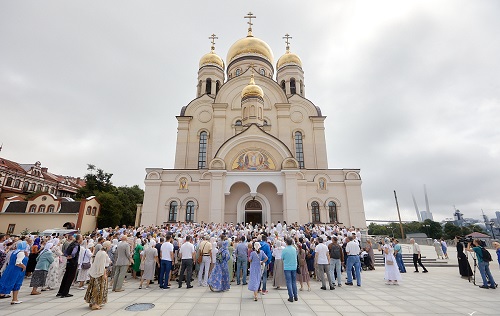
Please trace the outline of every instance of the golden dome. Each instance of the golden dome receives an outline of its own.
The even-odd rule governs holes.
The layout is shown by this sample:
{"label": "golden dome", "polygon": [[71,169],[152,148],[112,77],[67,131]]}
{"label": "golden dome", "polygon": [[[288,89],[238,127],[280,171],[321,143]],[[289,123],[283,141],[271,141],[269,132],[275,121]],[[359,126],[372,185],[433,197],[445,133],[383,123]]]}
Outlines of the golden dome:
{"label": "golden dome", "polygon": [[224,63],[221,57],[217,55],[214,51],[215,50],[211,50],[210,52],[202,56],[199,63],[199,68],[206,65],[216,65],[222,68],[224,68]]}
{"label": "golden dome", "polygon": [[300,67],[302,67],[302,63],[300,59],[296,54],[292,53],[291,53],[289,49],[287,49],[285,54],[280,57],[277,62],[276,69],[278,69],[287,64],[295,64],[299,66]]}
{"label": "golden dome", "polygon": [[241,55],[247,54],[252,55],[257,55],[262,57],[269,61],[272,65],[274,61],[273,53],[269,45],[260,39],[255,37],[251,33],[250,32],[248,36],[237,41],[231,46],[228,52],[226,60],[228,65],[232,60]]}
{"label": "golden dome", "polygon": [[249,84],[243,89],[241,94],[242,98],[243,99],[249,97],[258,97],[263,98],[264,94],[264,93],[261,87],[255,84],[254,77],[252,73],[251,78]]}

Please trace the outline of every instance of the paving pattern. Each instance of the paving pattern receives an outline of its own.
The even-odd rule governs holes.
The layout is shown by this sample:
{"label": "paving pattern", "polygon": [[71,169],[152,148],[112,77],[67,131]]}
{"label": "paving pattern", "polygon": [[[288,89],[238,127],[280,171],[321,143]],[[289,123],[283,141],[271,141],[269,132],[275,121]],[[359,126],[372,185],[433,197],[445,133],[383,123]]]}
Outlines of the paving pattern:
{"label": "paving pattern", "polygon": [[[429,274],[413,273],[413,267],[407,266],[408,273],[403,274],[403,282],[399,286],[385,285],[383,267],[378,267],[373,271],[362,272],[362,286],[343,286],[332,291],[320,289],[321,282],[311,281],[312,292],[299,291],[299,301],[291,303],[287,301],[287,289],[273,290],[270,280],[268,286],[269,294],[259,297],[259,301],[254,302],[252,294],[246,287],[233,284],[229,291],[222,293],[211,292],[208,288],[195,286],[191,289],[177,288],[176,284],[167,290],[161,290],[155,285],[148,289],[138,289],[138,281],[129,279],[125,285],[125,292],[109,292],[108,302],[100,311],[91,311],[83,299],[85,291],[71,288],[72,298],[55,298],[56,291],[45,292],[37,296],[29,296],[29,281],[25,281],[19,296],[23,303],[18,305],[10,305],[9,299],[0,300],[0,315],[18,315],[22,316],[35,315],[45,316],[54,315],[163,315],[218,316],[233,315],[251,316],[270,315],[274,316],[291,315],[295,316],[310,315],[322,315],[326,316],[343,315],[351,316],[366,315],[393,315],[397,316],[422,315],[471,315],[500,315],[499,301],[500,289],[481,289],[459,276],[457,267],[437,267],[429,268]],[[153,303],[155,307],[147,311],[136,312],[125,311],[125,307],[135,303]],[[496,261],[491,263],[492,272],[498,284],[500,280],[500,270]],[[427,256],[432,257],[432,249],[427,247],[423,250]],[[450,251],[450,260],[455,260],[456,254]],[[478,283],[480,278],[478,271]]]}

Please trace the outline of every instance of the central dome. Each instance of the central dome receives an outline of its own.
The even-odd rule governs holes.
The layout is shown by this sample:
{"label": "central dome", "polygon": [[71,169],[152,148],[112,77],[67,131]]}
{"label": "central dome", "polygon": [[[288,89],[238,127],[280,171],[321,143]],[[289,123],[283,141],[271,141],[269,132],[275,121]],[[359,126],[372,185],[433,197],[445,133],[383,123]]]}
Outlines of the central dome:
{"label": "central dome", "polygon": [[274,63],[273,53],[269,45],[260,39],[255,37],[250,34],[250,35],[235,42],[230,48],[228,52],[226,61],[228,66],[235,58],[245,55],[254,55],[262,57],[268,61],[272,64]]}

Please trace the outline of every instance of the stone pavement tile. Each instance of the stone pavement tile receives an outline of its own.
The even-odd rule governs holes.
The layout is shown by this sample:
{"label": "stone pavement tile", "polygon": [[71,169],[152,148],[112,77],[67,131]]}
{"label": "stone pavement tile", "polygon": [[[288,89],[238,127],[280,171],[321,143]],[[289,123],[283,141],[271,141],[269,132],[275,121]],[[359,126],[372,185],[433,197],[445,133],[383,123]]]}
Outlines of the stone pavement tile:
{"label": "stone pavement tile", "polygon": [[40,314],[44,312],[44,310],[37,310],[31,309],[33,310],[17,310],[19,311],[10,310],[10,312],[5,315],[21,316],[25,315],[28,316]]}
{"label": "stone pavement tile", "polygon": [[349,314],[357,312],[360,312],[360,310],[353,306],[341,306],[337,307],[334,307],[336,311],[337,311],[343,314]]}
{"label": "stone pavement tile", "polygon": [[363,305],[356,305],[355,307],[361,311],[365,313],[371,312],[372,313],[384,313],[385,311],[380,308],[375,307],[370,305],[371,306]]}
{"label": "stone pavement tile", "polygon": [[215,304],[219,303],[220,299],[221,298],[215,297],[203,297],[199,299],[198,303],[207,304],[205,303]]}
{"label": "stone pavement tile", "polygon": [[242,316],[264,316],[266,315],[264,311],[263,310],[255,311],[245,310],[241,310],[239,315]]}
{"label": "stone pavement tile", "polygon": [[79,315],[83,315],[88,313],[91,312],[91,311],[88,305],[86,303],[84,306],[76,308],[73,308],[69,310],[63,311],[60,312],[62,313],[53,314],[56,315],[66,316]]}
{"label": "stone pavement tile", "polygon": [[151,299],[155,300],[153,301],[156,305],[157,301],[159,303],[172,303],[177,302],[178,298],[179,297],[162,296],[160,297],[151,297]]}
{"label": "stone pavement tile", "polygon": [[347,299],[349,300],[344,300],[354,306],[367,305],[371,305],[371,303],[362,299],[360,300],[353,300]]}
{"label": "stone pavement tile", "polygon": [[263,300],[263,304],[265,305],[269,305],[282,304],[284,303],[283,299],[279,298],[276,299],[272,298],[265,298],[267,299]]}
{"label": "stone pavement tile", "polygon": [[336,310],[331,306],[327,304],[324,305],[314,305],[310,306],[311,309],[316,312],[324,312]]}
{"label": "stone pavement tile", "polygon": [[210,311],[214,311],[217,309],[218,303],[205,303],[201,304],[196,304],[193,308],[193,310]]}
{"label": "stone pavement tile", "polygon": [[219,302],[219,304],[240,304],[241,300],[241,298],[239,297],[222,297]]}
{"label": "stone pavement tile", "polygon": [[240,305],[240,313],[243,312],[264,312],[264,307],[261,301],[257,301],[257,302],[252,301],[252,303],[243,303],[243,301]]}
{"label": "stone pavement tile", "polygon": [[341,316],[343,315],[335,311],[329,311],[327,312],[315,312],[315,315],[320,316]]}
{"label": "stone pavement tile", "polygon": [[225,304],[219,303],[216,310],[217,310],[217,314],[219,310],[220,311],[239,311],[240,309],[240,304],[239,302],[237,303],[229,303]]}
{"label": "stone pavement tile", "polygon": [[194,310],[190,311],[188,315],[191,316],[211,316],[215,315],[215,310],[211,311],[213,310],[192,309]]}
{"label": "stone pavement tile", "polygon": [[195,303],[174,303],[167,309],[172,310],[190,310],[194,307]]}
{"label": "stone pavement tile", "polygon": [[[391,313],[397,313],[401,312],[402,313],[409,309],[405,309],[401,307],[397,306],[393,306],[390,302],[383,302],[386,304],[383,306],[378,306],[378,308],[384,311]],[[416,310],[420,309],[417,307],[415,307]]]}
{"label": "stone pavement tile", "polygon": [[191,297],[187,297],[183,296],[178,298],[177,297],[176,303],[195,303],[199,300],[199,296],[195,298]]}
{"label": "stone pavement tile", "polygon": [[[171,310],[167,310],[161,315],[168,316],[187,316],[192,311],[188,310],[177,310],[173,311]],[[142,314],[138,316],[146,315],[148,315],[143,313],[144,314]],[[125,314],[126,316],[130,316],[127,314]],[[124,315],[123,313],[120,314],[123,315]]]}

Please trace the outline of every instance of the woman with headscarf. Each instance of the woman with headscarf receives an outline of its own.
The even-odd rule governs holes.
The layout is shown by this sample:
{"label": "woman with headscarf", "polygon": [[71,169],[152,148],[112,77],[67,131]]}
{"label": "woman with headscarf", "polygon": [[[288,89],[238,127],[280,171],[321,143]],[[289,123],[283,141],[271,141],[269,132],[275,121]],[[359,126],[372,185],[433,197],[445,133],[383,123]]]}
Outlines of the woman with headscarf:
{"label": "woman with headscarf", "polygon": [[19,304],[23,302],[18,300],[18,294],[23,282],[26,271],[26,267],[28,260],[27,253],[28,247],[26,241],[19,241],[16,246],[17,248],[10,257],[8,266],[6,268],[0,280],[0,299],[8,298],[10,297],[9,293],[12,291],[13,294],[11,304]]}
{"label": "woman with headscarf", "polygon": [[155,247],[155,243],[153,239],[150,242],[146,243],[141,260],[141,264],[143,264],[143,270],[141,274],[141,279],[139,289],[142,289],[143,283],[146,280],[146,289],[148,289],[150,282],[154,280],[156,266],[161,266],[158,257],[158,252]]}
{"label": "woman with headscarf", "polygon": [[250,266],[250,272],[249,276],[248,289],[253,292],[254,296],[254,301],[258,301],[258,290],[260,285],[262,273],[263,271],[262,266],[264,266],[268,259],[266,255],[263,251],[259,251],[261,246],[259,242],[253,242],[253,250],[250,254],[249,258]]}
{"label": "woman with headscarf", "polygon": [[444,259],[444,255],[442,250],[442,246],[440,242],[436,239],[434,239],[433,245],[435,249],[435,251],[437,255],[437,259]]}
{"label": "woman with headscarf", "polygon": [[222,244],[221,248],[216,255],[216,261],[215,266],[212,271],[207,282],[211,291],[226,291],[230,289],[230,283],[228,267],[228,262],[230,259],[230,255],[228,249],[229,242],[226,239]]}
{"label": "woman with headscarf", "polygon": [[[91,240],[87,245],[83,246],[79,254],[78,265],[78,273],[76,281],[79,282],[78,290],[85,290],[84,284],[89,278],[88,274],[91,266],[91,259],[92,259],[94,243]],[[84,240],[84,244],[88,243]]]}
{"label": "woman with headscarf", "polygon": [[28,257],[28,261],[26,269],[26,277],[30,277],[33,272],[34,272],[36,264],[36,259],[40,250],[41,250],[41,244],[40,246],[41,241],[40,237],[36,237],[32,245],[31,246],[30,251]]}
{"label": "woman with headscarf", "polygon": [[52,240],[53,246],[51,250],[54,260],[50,266],[48,272],[46,282],[46,287],[42,289],[42,291],[54,289],[59,286],[60,282],[60,269],[63,255],[60,244],[60,238],[55,238]]}
{"label": "woman with headscarf", "polygon": [[135,244],[134,252],[133,257],[134,262],[132,266],[132,277],[133,279],[137,279],[137,273],[141,271],[141,253],[144,249],[142,242],[140,238],[137,238]]}
{"label": "woman with headscarf", "polygon": [[36,260],[37,262],[36,266],[31,278],[30,287],[32,287],[31,295],[39,295],[42,293],[37,291],[40,286],[41,288],[45,287],[49,268],[54,261],[52,254],[51,248],[53,247],[53,243],[50,242],[45,244],[44,248],[39,254]]}
{"label": "woman with headscarf", "polygon": [[275,260],[274,259],[273,282],[273,286],[277,288],[278,289],[281,287],[286,287],[286,281],[284,273],[284,266],[282,258],[282,252],[284,248],[282,243],[280,240],[276,240],[274,246],[272,253],[273,256]]}
{"label": "woman with headscarf", "polygon": [[92,265],[88,270],[88,274],[90,277],[89,283],[84,299],[89,305],[92,310],[97,310],[101,309],[103,305],[107,303],[108,287],[108,283],[106,267],[111,263],[111,261],[107,253],[107,252],[111,246],[111,242],[107,241],[103,243],[101,250],[97,252]]}
{"label": "woman with headscarf", "polygon": [[390,238],[384,238],[384,246],[382,247],[384,255],[385,269],[385,275],[384,279],[386,280],[386,284],[389,285],[393,284],[394,285],[398,285],[398,281],[402,280],[400,272],[394,256],[394,250],[390,242]]}

